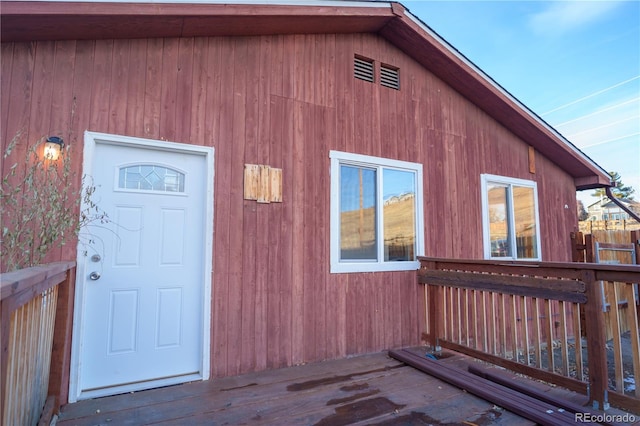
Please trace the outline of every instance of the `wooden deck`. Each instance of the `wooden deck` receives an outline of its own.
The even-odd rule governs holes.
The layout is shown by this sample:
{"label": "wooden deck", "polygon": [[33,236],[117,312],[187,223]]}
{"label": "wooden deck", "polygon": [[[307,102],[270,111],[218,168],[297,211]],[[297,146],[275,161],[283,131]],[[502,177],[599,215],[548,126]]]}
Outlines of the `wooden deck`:
{"label": "wooden deck", "polygon": [[[264,424],[297,425],[390,425],[465,424],[530,425],[534,423],[388,357],[386,352],[368,355],[181,385],[128,394],[83,401],[65,406],[57,422],[57,426],[86,425],[140,425],[144,424],[191,425],[205,424],[210,425]],[[465,356],[451,353],[440,361],[465,368],[465,363],[476,362]],[[551,392],[571,398],[576,402],[587,402],[585,397],[555,388],[546,388]],[[539,388],[541,383],[532,383]]]}

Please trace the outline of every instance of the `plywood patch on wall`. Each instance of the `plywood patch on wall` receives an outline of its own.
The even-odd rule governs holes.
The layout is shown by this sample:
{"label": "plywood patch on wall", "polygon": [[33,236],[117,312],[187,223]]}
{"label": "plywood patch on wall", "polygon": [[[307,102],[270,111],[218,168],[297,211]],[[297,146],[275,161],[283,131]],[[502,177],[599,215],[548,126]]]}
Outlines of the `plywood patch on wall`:
{"label": "plywood patch on wall", "polygon": [[272,168],[266,165],[245,164],[244,175],[244,200],[254,200],[260,203],[282,202],[282,169]]}
{"label": "plywood patch on wall", "polygon": [[528,152],[529,173],[534,174],[536,173],[535,158],[535,151],[534,147],[530,146],[529,145]]}
{"label": "plywood patch on wall", "polygon": [[269,172],[270,180],[270,198],[271,202],[282,202],[282,169],[270,168]]}

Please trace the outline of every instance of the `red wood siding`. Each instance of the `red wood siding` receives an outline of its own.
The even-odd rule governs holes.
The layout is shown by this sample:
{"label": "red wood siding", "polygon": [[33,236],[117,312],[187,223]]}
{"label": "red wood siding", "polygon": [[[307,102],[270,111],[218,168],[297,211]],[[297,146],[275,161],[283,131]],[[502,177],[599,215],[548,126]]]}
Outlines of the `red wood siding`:
{"label": "red wood siding", "polygon": [[[59,135],[72,146],[76,169],[81,174],[82,143],[84,130],[215,146],[214,238],[211,365],[214,377],[419,344],[424,299],[413,272],[354,274],[329,274],[329,149],[424,163],[425,255],[452,258],[482,258],[480,174],[489,173],[538,181],[543,260],[570,261],[570,233],[577,224],[574,180],[542,155],[536,155],[536,174],[529,173],[527,145],[399,50],[375,35],[306,35],[3,43],[2,48],[1,119],[3,148],[19,130],[23,129],[18,155],[42,136]],[[263,164],[283,169],[283,203],[263,204],[243,200],[243,164]],[[353,78],[354,53],[400,68],[400,91]],[[74,258],[75,254],[72,243],[51,256],[51,260]],[[15,157],[3,161],[5,171]]]}

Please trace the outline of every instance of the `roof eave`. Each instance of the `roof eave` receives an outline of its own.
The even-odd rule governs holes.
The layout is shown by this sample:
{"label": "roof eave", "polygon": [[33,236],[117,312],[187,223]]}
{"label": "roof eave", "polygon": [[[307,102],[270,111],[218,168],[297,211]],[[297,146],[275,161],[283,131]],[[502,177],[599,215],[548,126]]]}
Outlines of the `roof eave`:
{"label": "roof eave", "polygon": [[167,37],[228,36],[248,36],[255,35],[376,32],[394,17],[389,3],[364,3],[332,1],[320,2],[318,7],[307,2],[279,4],[221,3],[182,3],[54,2],[8,1],[0,2],[0,28],[3,42],[76,39],[101,39]]}
{"label": "roof eave", "polygon": [[577,190],[587,190],[599,188],[609,187],[616,186],[608,179],[602,177],[598,175],[593,176],[581,177],[574,178],[574,182]]}

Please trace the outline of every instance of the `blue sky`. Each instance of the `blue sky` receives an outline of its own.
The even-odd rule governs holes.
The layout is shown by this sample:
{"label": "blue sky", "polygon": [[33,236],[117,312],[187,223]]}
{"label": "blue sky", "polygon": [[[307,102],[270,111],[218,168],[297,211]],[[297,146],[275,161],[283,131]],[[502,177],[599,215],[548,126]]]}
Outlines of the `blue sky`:
{"label": "blue sky", "polygon": [[[556,129],[604,169],[619,172],[624,183],[635,187],[635,200],[640,200],[640,1],[565,1],[402,1],[408,9],[509,92]],[[592,191],[581,191],[577,196],[587,205],[598,200],[590,196]]]}

